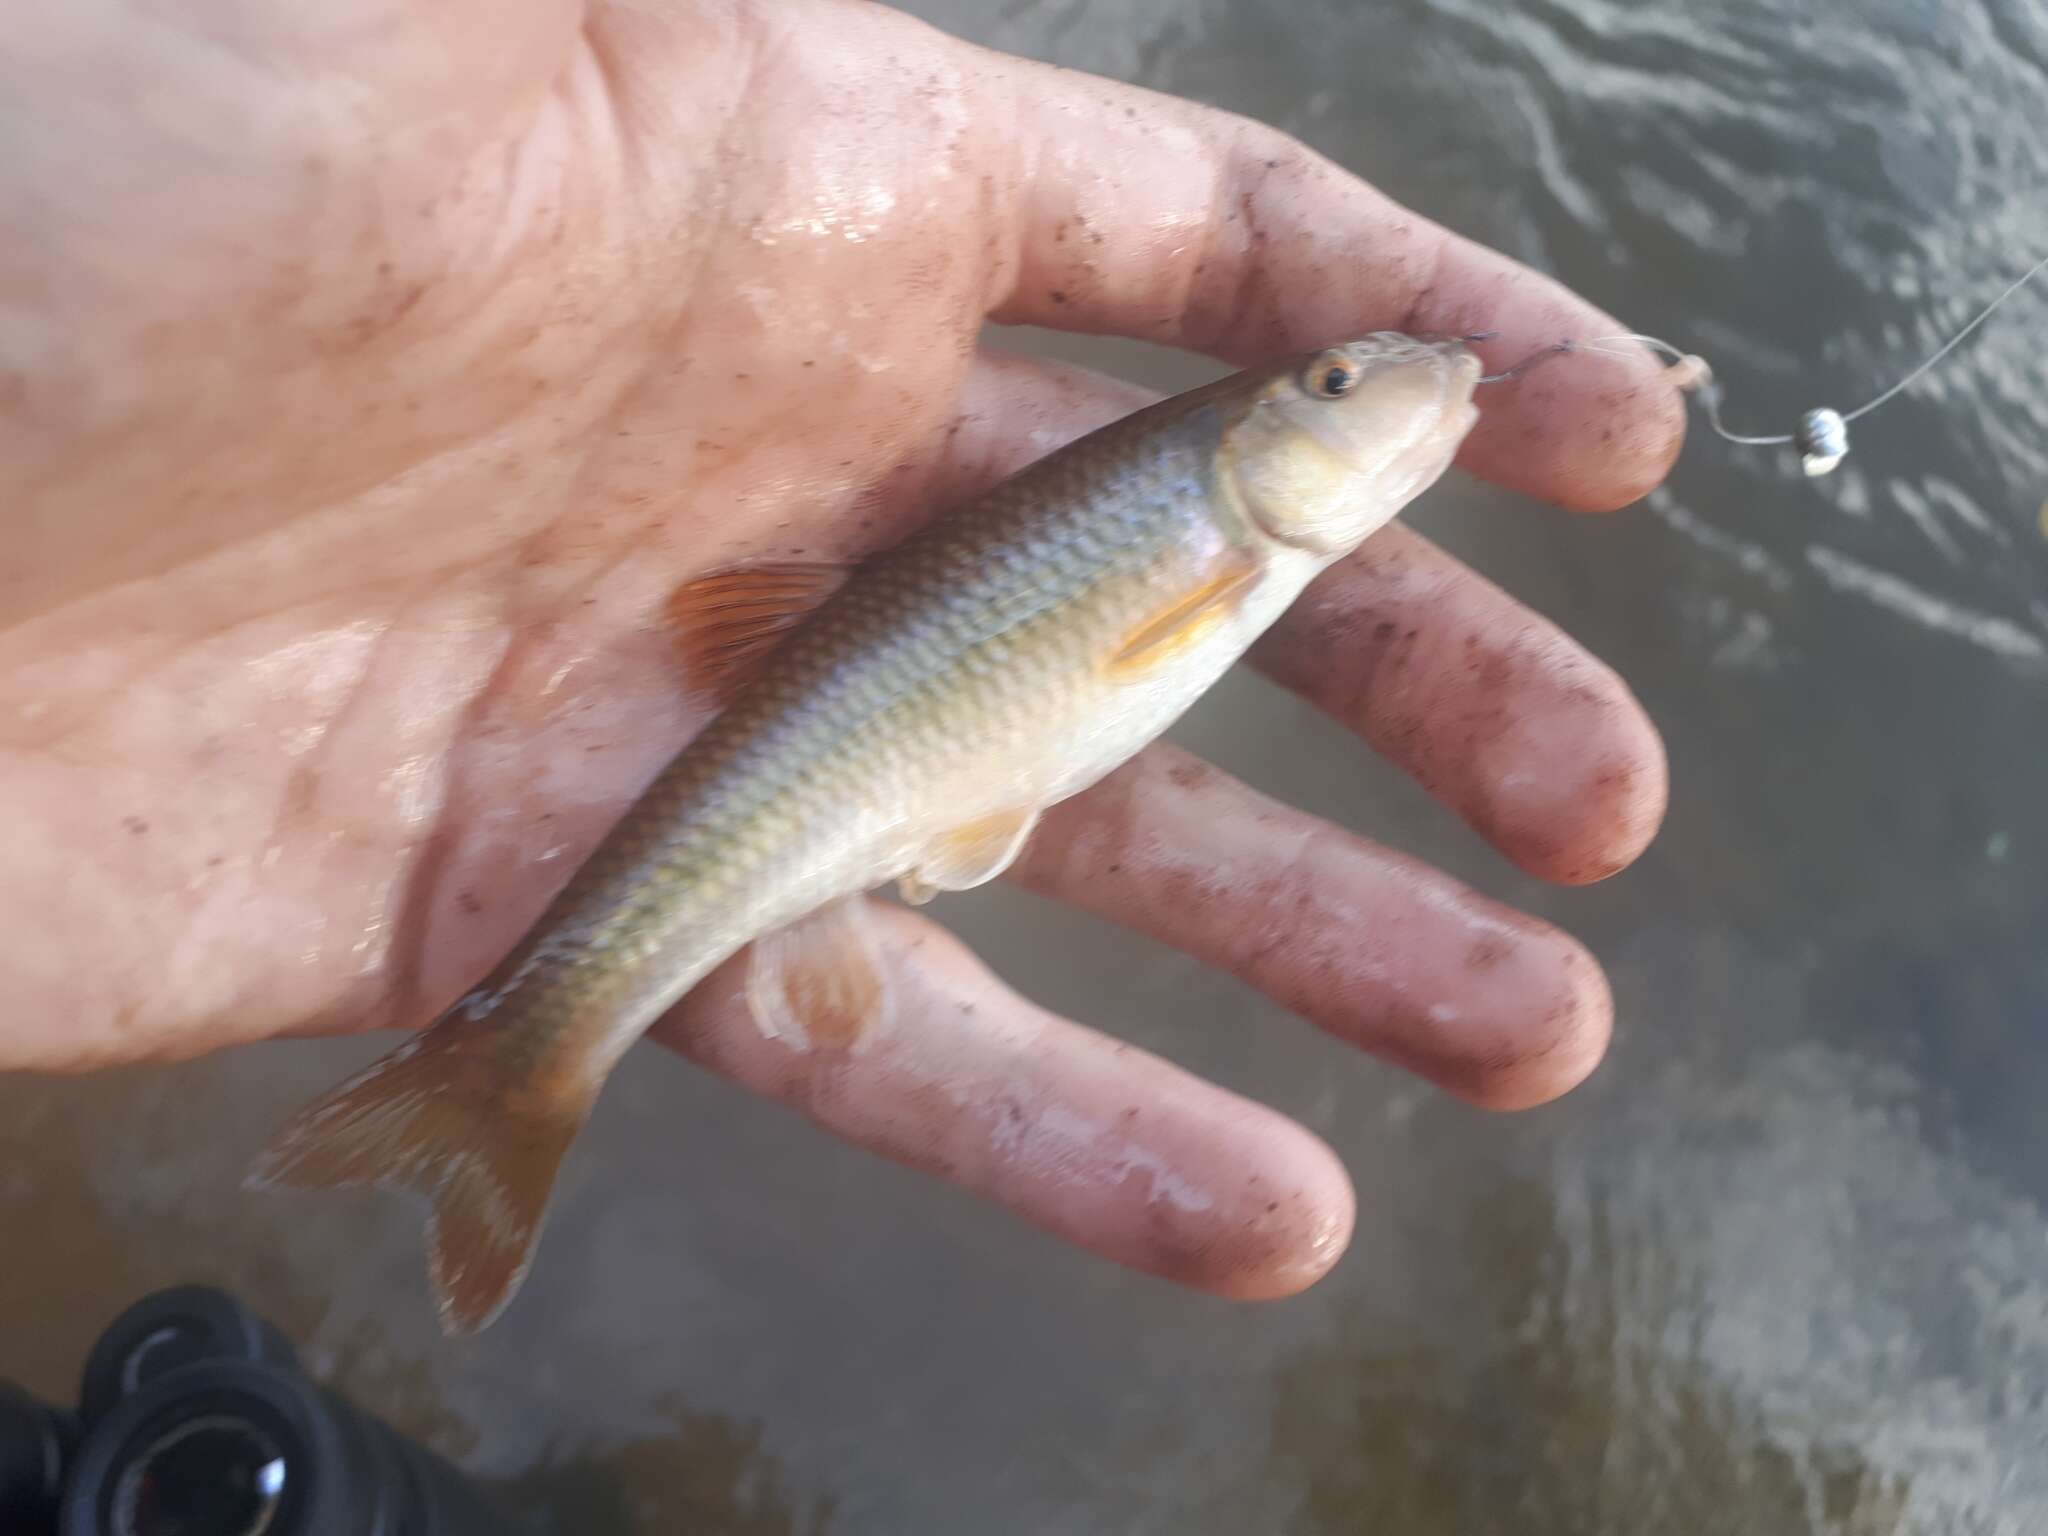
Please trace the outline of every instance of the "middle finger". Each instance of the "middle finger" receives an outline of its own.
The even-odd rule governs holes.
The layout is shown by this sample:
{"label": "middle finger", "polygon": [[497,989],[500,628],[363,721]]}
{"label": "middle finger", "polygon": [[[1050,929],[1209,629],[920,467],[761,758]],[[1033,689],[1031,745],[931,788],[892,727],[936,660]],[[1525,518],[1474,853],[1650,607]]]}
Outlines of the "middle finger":
{"label": "middle finger", "polygon": [[1263,796],[1175,746],[1158,745],[1087,793],[1049,811],[1015,871],[1024,885],[1172,945],[1235,975],[1337,1037],[1401,1065],[1476,1104],[1517,1109],[1552,1099],[1585,1078],[1603,1054],[1611,1031],[1611,998],[1605,977],[1582,945],[1552,927],[1475,894],[1436,870]]}

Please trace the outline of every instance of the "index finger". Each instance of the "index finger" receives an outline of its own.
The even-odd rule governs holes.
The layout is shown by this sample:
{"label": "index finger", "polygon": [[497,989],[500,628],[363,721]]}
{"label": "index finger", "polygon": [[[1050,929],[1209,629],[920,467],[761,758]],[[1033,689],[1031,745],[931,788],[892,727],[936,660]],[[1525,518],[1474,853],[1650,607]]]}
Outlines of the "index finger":
{"label": "index finger", "polygon": [[[1563,339],[1585,340],[1630,329],[1544,276],[1413,213],[1280,131],[1221,111],[1096,77],[986,53],[981,61],[994,120],[1011,123],[996,216],[1012,221],[990,277],[989,314],[995,321],[1150,339],[1245,365],[1381,329],[1444,334],[1498,333],[1481,349],[1495,369]],[[1513,489],[1580,510],[1611,510],[1646,495],[1667,473],[1684,439],[1683,399],[1653,358],[1582,355],[1484,390],[1481,418],[1459,457],[1462,467]]]}

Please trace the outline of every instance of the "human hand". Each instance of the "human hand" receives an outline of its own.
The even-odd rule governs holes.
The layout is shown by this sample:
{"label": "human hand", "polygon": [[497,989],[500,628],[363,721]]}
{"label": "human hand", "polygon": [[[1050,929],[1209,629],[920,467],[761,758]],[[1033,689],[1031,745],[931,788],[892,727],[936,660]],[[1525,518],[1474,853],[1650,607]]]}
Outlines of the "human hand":
{"label": "human hand", "polygon": [[[313,8],[224,0],[171,13],[41,7],[0,69],[0,487],[11,551],[0,571],[0,794],[10,809],[0,1066],[73,1070],[296,1033],[425,1024],[507,949],[634,793],[704,720],[662,628],[665,597],[690,577],[744,559],[856,557],[1141,399],[1127,385],[979,348],[984,319],[1134,335],[1245,362],[1380,328],[1497,333],[1495,361],[1612,323],[1544,280],[1414,217],[1271,130],[1133,89],[974,50],[870,4],[350,4]],[[665,1043],[881,1153],[943,1175],[1109,1257],[1230,1295],[1283,1295],[1319,1277],[1349,1239],[1352,1195],[1333,1154],[1301,1126],[1014,997],[922,915],[889,913],[897,1028],[861,1057],[797,1053],[754,1030],[728,967],[657,1030]],[[1594,1066],[1610,1028],[1605,980],[1571,939],[1163,746],[1049,816],[1016,872],[1024,883],[1226,968],[1333,1033],[1481,1104],[1519,1107],[1562,1093]],[[1660,744],[1619,680],[1543,621],[1398,526],[1326,576],[1258,649],[1257,662],[1403,764],[1525,870],[1577,882],[1624,868],[1653,834],[1665,797]],[[1461,463],[1519,490],[1582,509],[1615,507],[1645,492],[1677,452],[1681,411],[1648,362],[1541,371],[1491,393]]]}

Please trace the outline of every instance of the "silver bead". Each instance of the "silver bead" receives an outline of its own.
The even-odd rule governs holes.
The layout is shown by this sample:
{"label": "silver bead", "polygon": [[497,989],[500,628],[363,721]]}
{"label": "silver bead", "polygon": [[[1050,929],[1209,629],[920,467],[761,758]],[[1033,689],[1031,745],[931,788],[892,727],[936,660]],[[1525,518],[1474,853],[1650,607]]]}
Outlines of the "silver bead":
{"label": "silver bead", "polygon": [[1827,474],[1837,466],[1849,451],[1847,425],[1842,415],[1831,408],[1814,408],[1803,416],[1794,435],[1794,445],[1801,454],[1802,467],[1808,476],[1816,477]]}

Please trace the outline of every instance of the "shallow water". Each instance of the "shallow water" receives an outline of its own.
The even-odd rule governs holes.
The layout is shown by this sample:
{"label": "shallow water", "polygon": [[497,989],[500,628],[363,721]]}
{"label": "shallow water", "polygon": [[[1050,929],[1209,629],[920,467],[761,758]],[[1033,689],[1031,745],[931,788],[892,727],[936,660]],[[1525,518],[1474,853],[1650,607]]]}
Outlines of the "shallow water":
{"label": "shallow water", "polygon": [[[416,1213],[369,1197],[304,1206],[240,1194],[240,1170],[277,1115],[373,1047],[288,1045],[84,1082],[0,1082],[0,1371],[60,1394],[102,1322],[148,1287],[192,1276],[233,1284],[297,1333],[345,1389],[507,1485],[562,1532],[1399,1533],[1519,1536],[2015,1533],[2048,1528],[2048,572],[2047,297],[2025,295],[1919,389],[1864,425],[1840,474],[1808,483],[1782,457],[1695,438],[1667,489],[1623,518],[1574,520],[1458,481],[1414,519],[1621,667],[1669,737],[1675,774],[1670,823],[1640,867],[1605,887],[1554,892],[1506,871],[1444,812],[1294,700],[1236,678],[1179,734],[1261,787],[1415,851],[1582,934],[1614,974],[1621,1033],[1595,1082],[1554,1108],[1503,1120],[1449,1104],[1174,955],[1001,889],[950,902],[947,915],[1026,991],[1297,1114],[1335,1144],[1359,1184],[1360,1241],[1332,1279],[1296,1303],[1251,1309],[1184,1295],[1081,1257],[652,1053],[620,1079],[575,1161],[544,1259],[520,1307],[473,1345],[442,1344],[421,1299]],[[912,8],[968,36],[1267,117],[1426,212],[1561,275],[1628,321],[1713,358],[1738,430],[1781,431],[1810,404],[1850,405],[1889,384],[2047,244],[2048,19],[2036,4],[1406,1],[928,0]],[[1057,350],[1173,387],[1201,366],[1141,348],[1061,343]]]}

